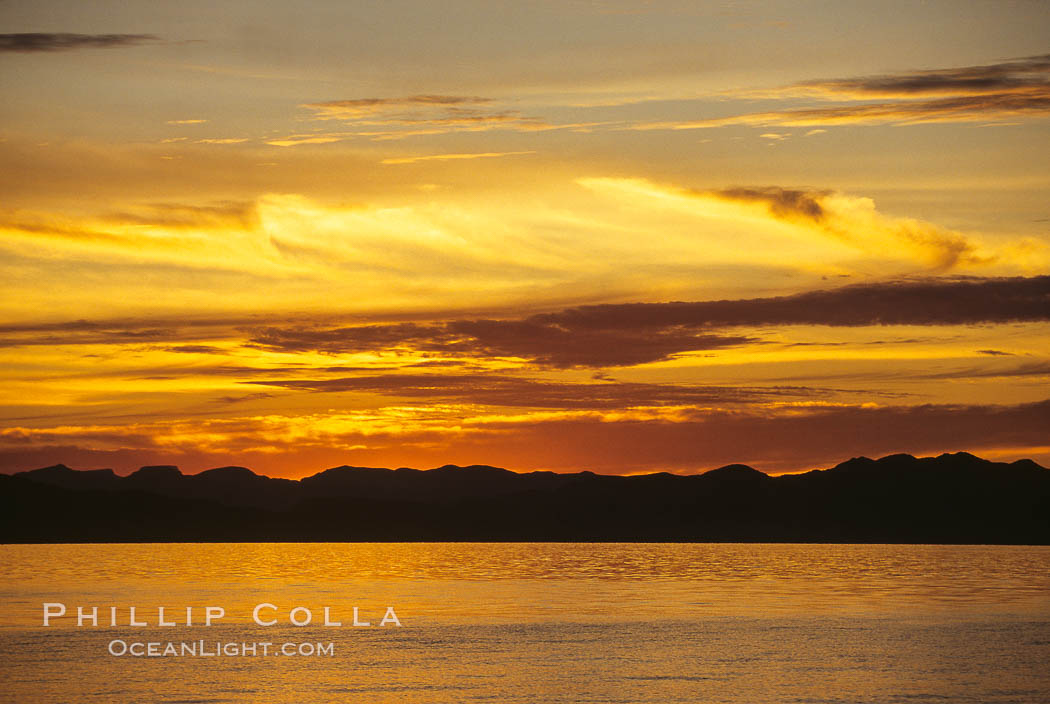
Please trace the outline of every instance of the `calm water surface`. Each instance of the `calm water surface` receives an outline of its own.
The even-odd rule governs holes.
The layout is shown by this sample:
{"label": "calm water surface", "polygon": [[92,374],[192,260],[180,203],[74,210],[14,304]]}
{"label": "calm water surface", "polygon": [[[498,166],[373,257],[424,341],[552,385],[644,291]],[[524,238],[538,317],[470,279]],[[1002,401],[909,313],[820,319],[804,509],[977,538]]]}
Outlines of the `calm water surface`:
{"label": "calm water surface", "polygon": [[[25,702],[849,702],[1048,702],[1050,692],[1050,548],[994,546],[655,544],[165,544],[0,546],[0,655],[0,701]],[[332,655],[204,656],[133,657],[111,655],[112,642],[196,643],[201,652],[215,652],[223,643],[331,645]],[[100,625],[76,627],[76,607],[100,607]],[[42,627],[42,604],[65,603],[69,615]],[[277,608],[261,612],[279,623],[262,628],[251,619],[254,606],[266,602]],[[202,624],[205,606],[221,606],[227,615],[208,628]],[[301,606],[314,617],[309,626],[291,626],[289,614]],[[391,606],[402,627],[377,625]],[[158,626],[157,606],[180,625]],[[324,607],[342,627],[322,627]],[[352,626],[354,606],[371,627]],[[129,606],[147,626],[129,626]],[[110,607],[117,607],[117,626],[109,625]],[[184,625],[186,607],[192,608],[192,626]]]}

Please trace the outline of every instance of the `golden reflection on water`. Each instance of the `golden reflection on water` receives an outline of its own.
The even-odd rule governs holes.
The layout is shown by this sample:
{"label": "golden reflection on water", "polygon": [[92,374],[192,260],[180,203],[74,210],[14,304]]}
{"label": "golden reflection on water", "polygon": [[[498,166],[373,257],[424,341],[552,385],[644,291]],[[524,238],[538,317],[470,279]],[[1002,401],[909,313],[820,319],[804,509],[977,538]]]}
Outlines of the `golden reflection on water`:
{"label": "golden reflection on water", "polygon": [[392,605],[407,623],[523,623],[565,620],[587,622],[704,618],[729,614],[866,614],[933,613],[950,609],[954,615],[998,613],[1050,614],[1050,548],[1006,546],[747,544],[328,543],[322,544],[0,545],[6,576],[0,597],[0,614],[7,625],[39,625],[41,604],[47,600],[87,605],[179,609],[221,604],[227,611],[225,623],[248,621],[253,605],[265,601],[279,606],[283,617],[293,606],[306,606],[319,615],[325,605],[345,618],[355,606],[373,617]]}
{"label": "golden reflection on water", "polygon": [[[436,704],[489,701],[504,704],[561,704],[567,701],[654,704],[690,703],[950,701],[954,704],[1050,701],[1050,547],[850,545],[651,544],[415,544],[205,544],[0,546],[5,576],[0,586],[0,650],[4,655],[0,702],[165,702],[298,704],[309,702]],[[116,640],[332,642],[332,657],[114,657],[107,649]],[[100,607],[101,626],[76,627],[74,617],[42,628],[42,603]],[[404,627],[352,627],[354,605],[374,625],[392,605]],[[277,605],[278,625],[263,628],[250,622],[252,607],[262,601]],[[172,615],[193,607],[196,626],[159,627],[156,607]],[[301,629],[288,624],[289,611],[298,605],[311,609],[316,622]],[[228,616],[212,628],[199,625],[204,605],[223,606]],[[343,627],[319,626],[325,606]],[[104,623],[111,605],[120,611],[116,628]],[[148,628],[127,624],[130,605]]]}
{"label": "golden reflection on water", "polygon": [[961,577],[963,572],[983,578],[1033,580],[1044,585],[1050,576],[1050,547],[921,545],[657,543],[238,543],[234,544],[160,543],[150,544],[1,545],[0,553],[9,581],[28,582],[36,580],[72,582],[116,575],[125,580],[167,581],[249,579],[336,581],[347,579],[459,579],[488,581],[495,579],[636,579],[673,578],[735,580],[766,576],[781,578],[847,577],[854,580],[908,578],[920,575]]}

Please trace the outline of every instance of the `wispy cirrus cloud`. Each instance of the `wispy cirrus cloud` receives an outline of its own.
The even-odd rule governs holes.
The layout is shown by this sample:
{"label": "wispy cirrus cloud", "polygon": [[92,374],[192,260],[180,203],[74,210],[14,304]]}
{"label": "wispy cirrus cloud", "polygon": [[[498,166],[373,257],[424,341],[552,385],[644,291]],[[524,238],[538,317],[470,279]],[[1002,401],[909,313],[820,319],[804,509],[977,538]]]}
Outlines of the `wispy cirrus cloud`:
{"label": "wispy cirrus cloud", "polygon": [[[415,203],[328,203],[290,194],[271,194],[249,201],[128,202],[94,214],[0,209],[0,229],[10,272],[16,260],[47,268],[55,265],[57,253],[72,263],[88,255],[104,265],[65,267],[40,292],[41,297],[68,290],[70,317],[97,318],[104,294],[112,317],[135,316],[152,296],[172,296],[172,281],[201,301],[224,301],[238,309],[286,310],[295,305],[318,309],[338,300],[345,317],[403,306],[430,314],[406,319],[447,321],[462,315],[511,316],[586,302],[705,299],[718,289],[735,298],[813,288],[843,276],[863,281],[957,272],[1003,276],[1045,271],[1050,254],[1045,242],[1032,238],[987,238],[881,212],[870,199],[825,190],[748,186],[699,191],[636,179],[589,178],[566,184],[567,200],[556,204],[538,199],[527,206],[441,191]],[[609,359],[639,359],[683,345],[725,344],[725,340],[696,339],[696,331],[670,331],[650,340],[609,340]],[[422,161],[419,165],[507,164],[506,159],[533,160],[527,156],[436,153],[390,157],[458,159]],[[573,348],[564,345],[549,363],[572,365]],[[375,170],[375,174],[417,169],[408,161]],[[540,330],[546,345],[554,345],[561,331]],[[14,303],[26,309],[38,303],[12,294]],[[760,294],[748,281],[769,281]],[[609,274],[623,271],[623,262],[632,262],[629,275]]]}
{"label": "wispy cirrus cloud", "polygon": [[[972,367],[927,374],[925,378],[938,379],[1002,379],[1014,377],[1050,377],[1050,362],[1042,360],[1024,362],[1007,366],[979,367]],[[1013,356],[1008,353],[984,350],[980,350],[978,354],[985,354],[994,353],[993,356]]]}
{"label": "wispy cirrus cloud", "polygon": [[866,125],[889,124],[901,125],[943,122],[983,122],[1050,115],[1050,54],[1020,60],[958,68],[912,71],[895,74],[807,81],[772,90],[742,92],[738,97],[777,99],[811,98],[825,102],[848,103],[843,105],[806,107],[747,113],[726,117],[633,124],[632,129],[643,130],[658,129],[681,130],[711,128],[733,125],[807,127],[856,124]]}
{"label": "wispy cirrus cloud", "polygon": [[353,132],[328,132],[326,133],[317,133],[297,134],[287,135],[283,137],[267,139],[266,144],[273,146],[288,147],[316,144],[325,144],[339,142],[352,137],[357,136]]}
{"label": "wispy cirrus cloud", "polygon": [[267,144],[283,147],[337,142],[356,137],[377,141],[390,141],[422,136],[430,136],[464,132],[487,132],[491,131],[540,132],[562,130],[584,132],[618,123],[607,121],[591,121],[553,124],[540,117],[523,115],[518,110],[499,104],[495,99],[475,96],[435,95],[424,94],[402,97],[364,98],[306,103],[300,106],[314,112],[313,119],[342,122],[348,129],[307,132],[266,139]]}
{"label": "wispy cirrus cloud", "polygon": [[249,227],[257,223],[258,217],[255,203],[248,201],[221,201],[205,204],[195,204],[175,202],[161,202],[145,204],[133,210],[105,214],[99,219],[116,224],[143,225],[174,228],[191,228],[233,226]]}
{"label": "wispy cirrus cloud", "polygon": [[[741,125],[760,127],[807,127],[806,136],[820,133],[822,127],[851,124],[915,124],[935,122],[989,122],[1050,115],[1050,54],[1012,61],[956,68],[909,71],[893,74],[811,80],[767,90],[733,92],[730,97],[773,100],[817,100],[817,105],[751,112],[724,117],[642,122],[604,121],[553,124],[540,117],[523,115],[489,97],[427,94],[398,97],[374,97],[304,103],[301,107],[312,110],[314,119],[340,121],[352,129],[314,134],[307,133],[269,139],[266,143],[279,146],[329,143],[357,137],[383,141],[460,132],[502,130],[523,131],[618,129],[649,130],[686,130]],[[791,135],[768,131],[761,136],[772,141],[781,141]]]}
{"label": "wispy cirrus cloud", "polygon": [[636,125],[632,129],[694,129],[735,125],[801,127],[859,124],[869,125],[888,124],[900,125],[945,122],[982,122],[1045,115],[1050,114],[1050,89],[1039,95],[992,95],[968,96],[916,102],[897,102],[818,108],[807,108],[756,113],[723,118],[669,123],[652,123]]}
{"label": "wispy cirrus cloud", "polygon": [[152,34],[87,34],[65,33],[9,33],[0,35],[0,53],[19,53],[52,52],[94,48],[116,48],[133,46],[160,41],[160,37]]}
{"label": "wispy cirrus cloud", "polygon": [[251,325],[251,318],[223,317],[174,318],[107,320],[71,320],[56,322],[9,324],[0,326],[0,348],[18,346],[115,345],[156,343],[182,343],[199,347],[202,340],[230,339],[238,325]]}
{"label": "wispy cirrus cloud", "polygon": [[396,141],[412,137],[441,135],[453,132],[470,133],[504,130],[529,133],[559,131],[565,130],[580,133],[586,133],[602,127],[618,123],[607,121],[580,122],[552,124],[536,120],[521,120],[516,118],[500,117],[493,119],[468,119],[442,120],[429,122],[401,123],[399,128],[377,129],[373,127],[351,131],[333,131],[298,133],[264,140],[267,145],[286,147],[339,142],[354,138],[364,138],[375,142]]}
{"label": "wispy cirrus cloud", "polygon": [[302,106],[315,111],[319,119],[355,120],[371,116],[388,114],[392,111],[398,110],[426,108],[457,109],[473,107],[493,103],[492,99],[476,96],[424,95],[384,98],[365,98],[307,103]]}
{"label": "wispy cirrus cloud", "polygon": [[251,138],[243,137],[238,138],[206,138],[195,140],[194,143],[201,144],[216,144],[220,145],[229,144],[239,144],[251,141]]}
{"label": "wispy cirrus cloud", "polygon": [[487,131],[491,129],[509,129],[546,124],[543,120],[533,117],[522,116],[518,111],[494,106],[494,99],[475,96],[431,95],[426,94],[401,97],[365,98],[307,103],[300,106],[314,112],[314,120],[338,120],[353,128],[353,134],[377,140],[399,139],[407,136],[441,134],[460,131]]}
{"label": "wispy cirrus cloud", "polygon": [[[180,256],[192,249],[210,249],[201,236],[190,237],[193,231],[246,231],[258,225],[255,203],[225,201],[204,204],[170,203],[155,203],[136,205],[123,212],[110,212],[91,217],[71,217],[54,213],[23,211],[0,211],[0,232],[30,241],[50,240],[88,249],[145,253],[151,252],[162,257]],[[171,231],[182,232],[174,238]]]}
{"label": "wispy cirrus cloud", "polygon": [[467,160],[481,158],[491,158],[529,154],[534,154],[535,150],[527,150],[523,151],[497,152],[471,153],[459,153],[441,154],[406,157],[400,157],[383,159],[380,163],[389,165],[398,164],[409,164],[423,161],[438,160]]}

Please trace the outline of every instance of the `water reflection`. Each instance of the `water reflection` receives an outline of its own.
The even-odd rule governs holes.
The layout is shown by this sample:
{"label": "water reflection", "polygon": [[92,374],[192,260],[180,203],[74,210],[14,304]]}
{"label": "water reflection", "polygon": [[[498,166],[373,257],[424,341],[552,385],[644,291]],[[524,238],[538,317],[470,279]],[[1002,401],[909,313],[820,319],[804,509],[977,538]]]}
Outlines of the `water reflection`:
{"label": "water reflection", "polygon": [[337,544],[181,544],[0,546],[7,575],[2,593],[5,623],[30,623],[38,619],[39,602],[64,593],[90,603],[185,606],[232,602],[249,608],[259,600],[314,606],[366,606],[394,602],[410,605],[420,618],[469,622],[535,621],[566,616],[581,619],[675,618],[741,611],[879,613],[952,609],[955,613],[1050,612],[1050,547],[998,546],[816,545],[762,544],[514,544],[443,543]]}
{"label": "water reflection", "polygon": [[[0,546],[6,576],[0,594],[0,652],[5,653],[3,702],[390,702],[424,704],[453,701],[534,704],[541,702],[841,702],[946,701],[957,703],[1050,701],[1050,547],[977,546],[647,544],[165,544]],[[107,655],[107,642],[123,639],[331,642],[335,656],[306,658],[132,658]],[[51,600],[69,605],[136,607],[153,622],[157,605],[175,610],[221,604],[228,614],[216,627],[76,627],[74,618],[47,629],[41,627],[41,604]],[[331,610],[344,627],[288,626],[288,613],[294,606]],[[354,605],[374,623],[390,605],[405,627],[348,627]],[[263,600],[278,606],[279,625],[261,629],[251,621],[251,609]]]}

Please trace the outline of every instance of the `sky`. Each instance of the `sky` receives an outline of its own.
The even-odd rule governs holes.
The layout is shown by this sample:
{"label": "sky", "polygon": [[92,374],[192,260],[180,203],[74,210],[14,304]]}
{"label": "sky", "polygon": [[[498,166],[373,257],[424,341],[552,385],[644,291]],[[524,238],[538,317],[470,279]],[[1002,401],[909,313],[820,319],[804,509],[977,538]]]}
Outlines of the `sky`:
{"label": "sky", "polygon": [[968,451],[993,460],[1050,462],[1050,7],[1044,2],[697,2],[621,0],[285,3],[220,0],[153,3],[0,0],[0,472],[62,464],[128,473],[146,464],[176,464],[186,472],[237,464],[271,476],[302,477],[336,465],[428,468],[448,464],[616,474],[695,473],[737,461],[774,474],[828,467],[851,457]]}

